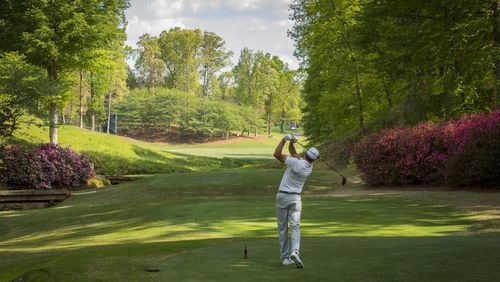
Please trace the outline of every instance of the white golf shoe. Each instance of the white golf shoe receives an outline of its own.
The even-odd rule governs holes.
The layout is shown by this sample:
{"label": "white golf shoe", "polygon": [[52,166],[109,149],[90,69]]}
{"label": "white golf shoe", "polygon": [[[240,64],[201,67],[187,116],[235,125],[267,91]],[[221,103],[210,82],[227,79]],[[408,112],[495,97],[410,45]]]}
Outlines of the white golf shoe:
{"label": "white golf shoe", "polygon": [[294,250],[291,254],[290,257],[291,260],[294,261],[294,262],[298,269],[299,268],[304,268],[304,265],[299,256],[299,254],[298,252]]}
{"label": "white golf shoe", "polygon": [[286,266],[294,264],[295,262],[289,258],[285,258],[284,260],[283,258],[282,264]]}

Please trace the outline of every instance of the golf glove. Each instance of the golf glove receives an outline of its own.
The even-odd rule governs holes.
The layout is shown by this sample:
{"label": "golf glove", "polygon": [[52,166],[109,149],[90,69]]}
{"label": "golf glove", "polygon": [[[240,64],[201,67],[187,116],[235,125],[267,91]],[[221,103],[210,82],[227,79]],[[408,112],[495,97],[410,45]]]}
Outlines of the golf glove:
{"label": "golf glove", "polygon": [[286,134],[283,139],[286,141],[288,141],[292,140],[293,136],[292,134]]}

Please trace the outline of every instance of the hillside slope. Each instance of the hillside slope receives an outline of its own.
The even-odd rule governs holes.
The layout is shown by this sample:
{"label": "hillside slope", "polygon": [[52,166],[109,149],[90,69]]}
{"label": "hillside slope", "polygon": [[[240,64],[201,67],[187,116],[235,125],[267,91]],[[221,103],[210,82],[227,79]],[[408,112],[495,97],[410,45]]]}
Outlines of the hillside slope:
{"label": "hillside slope", "polygon": [[[261,166],[269,161],[264,159],[271,151],[269,144],[260,140],[231,141],[232,145],[222,143],[218,144],[192,145],[173,145],[144,142],[125,137],[102,133],[65,125],[59,127],[59,145],[63,147],[70,147],[76,151],[86,155],[93,161],[97,174],[113,175],[181,172],[227,168],[235,168],[245,166]],[[45,143],[49,142],[48,133],[48,127],[33,124],[19,129],[8,142],[12,144],[30,144]],[[241,151],[249,151],[245,148],[251,148],[251,155],[241,154],[228,157],[220,150],[226,146],[233,148],[238,146]]]}

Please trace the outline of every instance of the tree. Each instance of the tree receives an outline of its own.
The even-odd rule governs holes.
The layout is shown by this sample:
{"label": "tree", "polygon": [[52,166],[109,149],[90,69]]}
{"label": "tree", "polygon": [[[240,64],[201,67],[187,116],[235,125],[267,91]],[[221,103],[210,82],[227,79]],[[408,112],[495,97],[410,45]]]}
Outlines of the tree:
{"label": "tree", "polygon": [[[296,55],[302,60],[303,67],[308,74],[304,86],[304,99],[306,103],[303,120],[306,133],[312,141],[320,143],[345,134],[359,134],[364,132],[366,127],[366,118],[371,110],[366,107],[378,92],[372,80],[377,78],[370,75],[371,67],[364,59],[359,46],[355,44],[357,23],[356,16],[358,16],[362,1],[326,0],[310,2],[300,0],[292,4],[292,18],[296,22],[289,35],[296,41],[297,47]],[[371,90],[368,85],[372,85]]]}
{"label": "tree", "polygon": [[302,77],[300,72],[298,71],[289,70],[288,68],[284,68],[281,73],[279,86],[278,89],[278,99],[276,107],[276,115],[275,119],[280,122],[280,130],[283,134],[285,122],[292,121],[300,121],[301,117],[300,105],[301,106],[300,88],[302,84]]}
{"label": "tree", "polygon": [[26,112],[29,107],[35,105],[35,103],[52,91],[55,86],[51,82],[48,78],[45,70],[27,63],[22,55],[12,52],[0,54],[0,136],[10,136],[17,128],[19,124],[19,120]]}
{"label": "tree", "polygon": [[110,133],[110,127],[112,107],[112,100],[115,98],[121,98],[127,91],[126,81],[127,73],[127,65],[124,58],[123,46],[120,44],[114,47],[117,48],[114,50],[112,59],[111,64],[108,65],[107,75],[109,76],[109,85],[107,99],[107,108],[108,106],[107,115],[107,133]]}
{"label": "tree", "polygon": [[161,58],[160,47],[158,43],[158,38],[150,36],[149,34],[144,34],[139,38],[138,47],[138,58],[135,65],[142,79],[144,84],[148,89],[154,96],[154,88],[163,84],[163,78],[165,71],[165,64]]}
{"label": "tree", "polygon": [[264,111],[264,120],[266,121],[267,133],[268,137],[271,137],[271,130],[274,110],[276,108],[279,84],[279,79],[282,63],[277,57],[273,58],[272,59],[269,53],[265,54],[258,52],[256,59],[257,64],[256,64],[253,89],[258,94],[257,103],[262,100]]}
{"label": "tree", "polygon": [[215,33],[206,31],[203,33],[202,44],[200,50],[200,69],[202,85],[201,84],[202,92],[202,96],[207,97],[213,94],[211,86],[216,77],[217,72],[218,72],[229,64],[229,58],[233,55],[233,51],[227,51],[225,47],[225,41]]}
{"label": "tree", "polygon": [[102,42],[107,39],[103,37],[108,33],[102,28],[108,26],[116,27],[124,24],[123,10],[128,7],[128,0],[110,0],[105,2],[94,0],[70,2],[61,0],[39,1],[26,1],[8,1],[4,3],[5,12],[0,16],[0,20],[8,29],[9,38],[5,38],[7,43],[2,45],[2,49],[9,45],[26,55],[28,62],[46,69],[49,77],[54,83],[58,83],[62,86],[57,88],[59,92],[54,92],[47,98],[47,107],[49,111],[50,143],[58,144],[57,132],[58,116],[58,109],[62,108],[69,97],[64,79],[64,73],[78,68],[78,56],[95,48],[95,41]]}
{"label": "tree", "polygon": [[[238,63],[236,65],[233,69],[233,73],[236,86],[235,93],[236,102],[240,105],[248,106],[252,107],[254,112],[253,125],[255,129],[255,135],[257,135],[258,121],[261,110],[260,107],[261,103],[260,96],[261,95],[260,90],[256,87],[258,86],[256,73],[259,67],[258,56],[263,56],[262,52],[255,53],[251,50],[245,47],[241,52]],[[250,133],[250,127],[247,132]]]}
{"label": "tree", "polygon": [[256,58],[251,49],[244,48],[241,52],[238,62],[232,70],[236,86],[235,90],[236,94],[236,100],[238,104],[245,105],[250,105],[254,106],[257,104],[257,100],[256,94],[253,88],[254,80],[254,74],[256,67]]}
{"label": "tree", "polygon": [[198,72],[199,61],[198,55],[202,42],[202,32],[198,29],[193,30],[183,29],[177,27],[161,33],[158,39],[161,54],[161,58],[165,64],[166,68],[166,84],[168,88],[174,89],[190,93],[197,93],[199,86],[199,82],[200,76]]}
{"label": "tree", "polygon": [[256,116],[255,121],[261,116],[266,122],[267,135],[271,136],[271,129],[273,124],[287,113],[296,112],[300,112],[298,100],[300,95],[298,81],[295,81],[295,72],[290,71],[287,65],[282,62],[277,56],[272,56],[268,53],[258,52],[254,52],[248,49],[243,49],[240,55],[239,61],[233,69],[235,88],[235,99],[238,104],[252,107]]}
{"label": "tree", "polygon": [[219,98],[224,101],[232,102],[236,102],[234,97],[235,87],[234,76],[232,72],[231,71],[227,71],[222,73],[221,73],[218,78],[218,82]]}

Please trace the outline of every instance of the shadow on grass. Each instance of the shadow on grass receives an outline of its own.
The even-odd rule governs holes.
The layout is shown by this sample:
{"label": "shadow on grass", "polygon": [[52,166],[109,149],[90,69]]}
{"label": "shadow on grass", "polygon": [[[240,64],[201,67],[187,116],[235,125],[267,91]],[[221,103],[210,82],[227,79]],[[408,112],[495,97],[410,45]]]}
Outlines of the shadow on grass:
{"label": "shadow on grass", "polygon": [[[350,281],[496,281],[500,276],[498,265],[500,257],[500,237],[468,237],[452,236],[448,237],[358,237],[315,238],[304,237],[302,241],[301,256],[306,266],[306,269],[296,269],[292,266],[284,267],[279,260],[278,245],[276,238],[256,239],[238,237],[227,239],[205,239],[170,242],[128,243],[114,245],[92,246],[76,250],[57,251],[52,250],[41,253],[10,252],[2,253],[2,256],[15,257],[25,257],[23,263],[12,262],[0,271],[0,280],[9,281],[17,277],[29,278],[35,276],[48,278],[52,281],[65,280],[109,281],[113,280],[154,281]],[[243,247],[248,246],[248,259],[243,259]],[[147,269],[158,269],[155,273],[146,272]]]}
{"label": "shadow on grass", "polygon": [[[141,204],[137,202],[94,205],[75,205],[65,209],[50,209],[19,212],[19,216],[12,217],[8,214],[0,213],[0,228],[8,231],[0,235],[0,247],[2,251],[15,250],[78,249],[93,245],[121,244],[127,242],[175,241],[200,238],[255,237],[272,237],[276,235],[275,211],[273,199],[264,198],[218,199],[199,199],[170,202],[154,196],[146,203]],[[413,202],[379,198],[367,199],[355,199],[337,198],[328,200],[311,198],[303,201],[302,232],[304,236],[328,237],[347,236],[438,236],[458,234],[467,230],[474,223],[466,215],[445,207],[426,205]]]}
{"label": "shadow on grass", "polygon": [[140,174],[168,173],[179,172],[186,172],[196,170],[212,170],[228,168],[234,168],[250,166],[255,167],[264,167],[275,166],[269,159],[241,158],[219,158],[196,156],[179,153],[167,153],[174,157],[168,157],[153,150],[134,145],[133,150],[138,158],[127,158],[123,157],[96,151],[88,150],[82,152],[94,163],[95,170],[98,174],[113,175]]}

